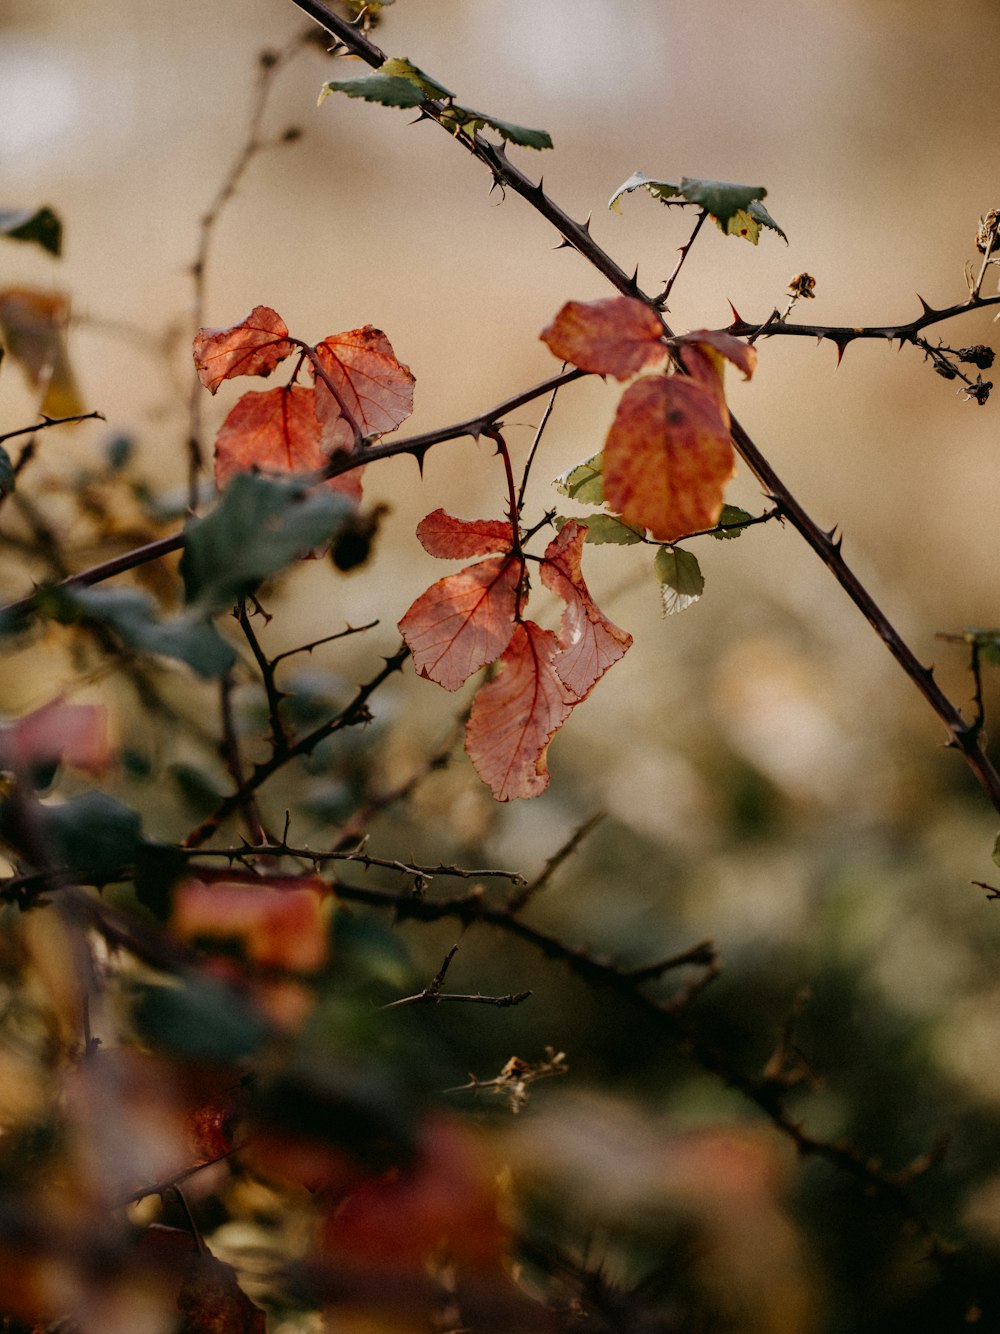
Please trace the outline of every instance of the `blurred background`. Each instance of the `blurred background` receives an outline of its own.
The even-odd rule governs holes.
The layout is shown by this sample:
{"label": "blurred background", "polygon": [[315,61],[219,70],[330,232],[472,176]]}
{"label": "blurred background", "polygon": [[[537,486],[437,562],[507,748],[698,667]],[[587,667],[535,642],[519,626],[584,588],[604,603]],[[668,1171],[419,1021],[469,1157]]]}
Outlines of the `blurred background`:
{"label": "blurred background", "polygon": [[[650,556],[641,549],[587,548],[586,578],[603,608],[636,642],[551,746],[552,788],[535,802],[497,808],[461,754],[372,832],[382,855],[481,856],[531,872],[594,810],[608,817],[533,910],[538,924],[635,963],[712,936],[726,968],[698,1008],[748,1067],[764,1063],[800,989],[810,988],[800,1038],[823,1082],[801,1106],[815,1133],[849,1137],[896,1168],[948,1132],[954,1149],[919,1190],[935,1225],[990,1257],[1000,1251],[999,912],[971,882],[998,877],[990,857],[998,821],[917,693],[827,573],[792,532],[770,523],[729,542],[695,543],[707,589],[690,610],[662,619]],[[679,330],[766,318],[798,272],[816,277],[816,296],[792,317],[825,324],[886,324],[963,300],[979,216],[996,205],[1000,12],[990,0],[844,0],[836,5],[666,0],[397,0],[373,35],[391,54],[407,56],[475,108],[552,134],[554,153],[510,152],[574,218],[593,213],[592,235],[652,291],[669,275],[689,217],[636,193],[612,215],[606,200],[633,171],[760,183],[789,243],[767,232],[756,248],[707,227],[673,291],[670,321]],[[41,436],[31,477],[36,497],[103,466],[110,438],[131,440],[130,467],[154,488],[183,495],[190,386],[191,274],[200,220],[245,139],[262,49],[280,49],[309,25],[289,0],[178,0],[158,6],[121,0],[0,0],[0,153],[5,208],[51,204],[67,226],[63,259],[6,245],[0,281],[69,295],[71,355],[83,403],[108,419]],[[315,107],[322,81],[352,72],[309,45],[282,69],[264,117],[268,135],[301,126],[303,137],[257,156],[219,222],[208,259],[205,322],[228,326],[256,304],[271,305],[306,340],[375,323],[417,378],[413,432],[469,417],[558,369],[538,335],[565,300],[608,296],[606,285],[517,198],[491,193],[485,172],[434,126],[393,110],[335,97]],[[964,650],[935,636],[1000,622],[993,540],[1000,520],[999,404],[969,404],[912,349],[855,342],[838,368],[834,346],[800,338],[764,341],[752,384],[731,375],[730,403],[795,495],[824,527],[840,526],[847,560],[954,700],[967,706],[973,689]],[[297,689],[322,700],[373,674],[412,598],[447,570],[417,548],[414,524],[438,504],[463,517],[502,515],[504,476],[487,443],[460,440],[432,450],[421,480],[411,459],[368,472],[365,498],[391,506],[370,565],[346,577],[318,562],[293,574],[268,644],[290,646],[378,616],[377,630],[299,661]],[[567,1049],[576,1082],[624,1091],[670,1125],[752,1123],[748,1110],[606,1003],[580,993],[543,962],[471,933],[461,959],[475,990],[535,988],[537,999],[492,1028],[498,1064],[515,1050]],[[871,1294],[912,1319],[931,1276],[901,1262],[885,1297],[895,1223],[859,1213],[856,1186],[812,1164],[788,1187],[816,1251],[831,1328],[894,1328]],[[319,846],[360,769],[396,782],[449,740],[468,696],[453,697],[410,675],[383,695],[374,726],[332,754],[303,805],[302,837]],[[557,502],[546,482],[601,447],[619,391],[594,379],[562,391],[533,471],[528,523]],[[19,714],[79,680],[66,646],[51,640],[8,656],[0,707]],[[126,691],[118,702],[122,736],[150,769],[197,770],[188,739],[153,733]],[[192,786],[149,787],[146,821],[166,839],[191,825]],[[13,365],[3,367],[0,430],[30,423],[38,402]],[[996,340],[990,311],[929,331],[953,347]],[[523,461],[542,403],[514,414],[507,439]],[[0,583],[7,597],[26,591],[30,574],[8,544]],[[435,965],[454,928],[412,934],[412,949]],[[758,514],[766,503],[743,468],[727,499]],[[469,1017],[447,1015],[457,1053],[485,1041]],[[235,385],[203,407],[212,429],[244,389]],[[986,667],[987,728],[1000,695]],[[190,705],[190,681],[165,686]],[[248,733],[260,702],[245,691]],[[556,610],[536,591],[540,618]]]}

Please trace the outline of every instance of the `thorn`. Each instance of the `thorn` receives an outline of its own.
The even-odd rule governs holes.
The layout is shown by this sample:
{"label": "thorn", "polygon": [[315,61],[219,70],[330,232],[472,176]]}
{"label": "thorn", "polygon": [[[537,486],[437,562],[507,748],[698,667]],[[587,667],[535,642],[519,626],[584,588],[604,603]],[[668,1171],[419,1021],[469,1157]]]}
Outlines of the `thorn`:
{"label": "thorn", "polygon": [[578,224],[582,231],[589,235],[592,218],[592,213],[588,213],[586,220],[583,222]]}
{"label": "thorn", "polygon": [[743,321],[741,316],[731,301],[728,302],[734,318],[735,323],[742,325]]}
{"label": "thorn", "polygon": [[923,297],[918,292],[917,297],[921,304],[925,316],[933,316],[941,313],[941,311],[937,310],[929,305]]}
{"label": "thorn", "polygon": [[553,247],[554,251],[565,248],[575,249],[572,242],[565,238]]}
{"label": "thorn", "polygon": [[428,445],[413,451],[413,456],[417,463],[419,473],[422,481],[423,477],[424,461],[428,449]]}
{"label": "thorn", "polygon": [[837,367],[840,365],[847,345],[854,339],[855,335],[848,333],[830,333],[822,336],[834,342],[837,347]]}

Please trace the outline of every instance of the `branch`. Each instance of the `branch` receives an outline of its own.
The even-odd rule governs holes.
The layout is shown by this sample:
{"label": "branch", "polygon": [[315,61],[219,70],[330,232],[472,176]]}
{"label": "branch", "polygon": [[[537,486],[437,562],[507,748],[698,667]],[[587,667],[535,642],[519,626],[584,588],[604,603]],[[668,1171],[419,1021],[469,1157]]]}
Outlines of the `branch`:
{"label": "branch", "polygon": [[387,1010],[422,1004],[435,1004],[443,1002],[463,1002],[485,1004],[501,1008],[507,1008],[521,1003],[531,996],[530,990],[496,997],[492,996],[444,993],[442,988],[445,977],[459,946],[456,944],[451,947],[438,972],[429,984],[420,992],[383,1005],[380,1009]]}

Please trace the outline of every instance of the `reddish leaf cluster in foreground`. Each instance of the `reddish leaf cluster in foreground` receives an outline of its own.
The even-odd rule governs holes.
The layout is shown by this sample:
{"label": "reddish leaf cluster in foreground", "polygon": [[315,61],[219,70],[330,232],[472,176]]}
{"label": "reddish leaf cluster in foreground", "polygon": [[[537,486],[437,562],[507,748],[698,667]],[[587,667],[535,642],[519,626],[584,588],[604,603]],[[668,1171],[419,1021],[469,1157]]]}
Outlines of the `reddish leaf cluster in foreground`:
{"label": "reddish leaf cluster in foreground", "polygon": [[[646,530],[658,541],[671,542],[686,534],[716,525],[722,510],[724,489],[736,469],[723,388],[723,359],[731,361],[750,379],[756,364],[755,349],[723,331],[697,330],[673,341],[687,374],[647,375],[635,381],[624,393],[605,444],[602,473],[605,502],[627,525]],[[661,322],[647,305],[632,298],[618,297],[586,303],[568,302],[540,336],[556,356],[582,369],[623,379],[662,360],[666,353]]]}
{"label": "reddish leaf cluster in foreground", "polygon": [[[215,449],[215,478],[221,490],[235,473],[252,469],[281,473],[321,471],[332,453],[355,447],[362,440],[397,428],[412,413],[414,376],[395,356],[386,335],[371,326],[329,336],[314,346],[291,337],[283,319],[270,307],[258,306],[245,318],[227,329],[200,329],[194,341],[194,359],[202,384],[214,394],[225,380],[244,375],[269,376],[286,357],[300,353],[290,384],[269,391],[244,393],[219,429]],[[327,482],[330,487],[361,500],[360,467]],[[309,362],[313,383],[305,386],[293,382],[304,360]]]}
{"label": "reddish leaf cluster in foreground", "polygon": [[541,582],[566,602],[558,634],[522,618],[526,566],[512,524],[497,520],[460,520],[438,509],[421,522],[416,533],[429,554],[445,558],[487,557],[435,583],[416,600],[399,623],[419,674],[453,691],[478,670],[497,661],[499,674],[477,692],[466,729],[466,749],[477,771],[499,801],[538,795],[549,783],[545,752],[554,734],[612,664],[621,658],[631,643],[631,636],[610,622],[592,600],[579,567],[586,530],[571,520],[547,547],[541,562]]}

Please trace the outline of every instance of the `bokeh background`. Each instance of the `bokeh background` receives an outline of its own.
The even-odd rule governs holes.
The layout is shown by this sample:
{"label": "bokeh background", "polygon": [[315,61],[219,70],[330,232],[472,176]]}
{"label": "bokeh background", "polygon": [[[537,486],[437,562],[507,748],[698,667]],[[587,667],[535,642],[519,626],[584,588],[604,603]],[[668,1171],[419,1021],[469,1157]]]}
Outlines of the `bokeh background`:
{"label": "bokeh background", "polygon": [[[594,809],[608,818],[534,910],[538,922],[615,956],[639,960],[711,935],[727,967],[699,1007],[748,1066],[763,1062],[801,987],[811,988],[801,1039],[824,1082],[802,1106],[817,1133],[848,1136],[897,1167],[947,1132],[954,1152],[920,1189],[937,1226],[989,1257],[1000,1243],[999,911],[970,882],[997,877],[990,856],[998,822],[913,687],[819,563],[790,531],[770,523],[732,542],[698,542],[707,590],[698,605],[664,620],[648,555],[634,549],[588,549],[588,578],[601,605],[637,642],[552,745],[553,787],[538,801],[497,809],[461,755],[376,833],[384,855],[478,855],[532,870]],[[979,216],[997,204],[999,10],[991,0],[843,0],[838,5],[710,0],[396,0],[374,36],[482,109],[552,133],[554,153],[513,152],[622,264],[652,289],[671,271],[687,218],[637,194],[609,214],[606,200],[634,170],[761,183],[790,244],[768,232],[756,248],[707,228],[675,289],[670,319],[680,329],[766,317],[801,270],[816,276],[816,300],[798,307],[803,321],[854,325],[895,322],[962,299]],[[52,204],[67,224],[64,258],[6,245],[1,282],[69,293],[71,354],[84,401],[109,420],[43,436],[32,478],[39,494],[100,463],[111,435],[131,437],[134,469],[161,490],[184,488],[192,279],[199,221],[245,137],[261,49],[280,49],[308,24],[288,0],[185,0],[137,5],[127,0],[0,0],[0,153],[5,207]],[[321,81],[347,72],[311,46],[283,68],[265,117],[269,134],[299,125],[303,137],[257,157],[215,230],[207,275],[206,322],[225,326],[264,302],[305,339],[375,323],[417,376],[414,431],[464,419],[556,370],[538,334],[565,300],[606,296],[606,286],[520,200],[490,192],[484,171],[434,127],[395,111],[335,97],[315,107]],[[963,706],[973,688],[963,652],[935,635],[1000,622],[994,546],[1000,515],[999,406],[968,404],[911,349],[856,342],[839,366],[831,343],[764,341],[754,382],[730,384],[730,402],[794,493],[824,526],[841,526],[845,554],[906,638]],[[372,564],[344,578],[320,563],[295,573],[270,642],[293,644],[378,616],[378,630],[308,659],[301,681],[320,696],[371,674],[411,599],[444,570],[416,547],[413,525],[437,504],[467,517],[502,513],[503,475],[487,444],[458,440],[429,453],[422,480],[406,458],[370,473],[365,494],[391,506]],[[746,1122],[747,1109],[653,1043],[628,1014],[584,998],[536,961],[471,935],[462,956],[475,988],[533,986],[537,999],[493,1031],[497,1057],[550,1042],[568,1051],[578,1085],[622,1088],[671,1124]],[[891,1327],[865,1312],[899,1250],[898,1307],[911,1320],[924,1283],[886,1215],[840,1228],[857,1188],[812,1165],[789,1188],[811,1242],[830,1329]],[[322,840],[353,765],[403,777],[450,737],[464,702],[412,677],[385,693],[377,719],[316,782],[304,837]],[[532,476],[531,518],[556,503],[546,480],[599,449],[618,394],[597,380],[562,392]],[[59,643],[11,654],[0,682],[0,707],[19,714],[77,679]],[[181,785],[148,793],[146,818],[172,838],[191,822]],[[0,430],[29,422],[37,401],[11,365],[3,367]],[[955,347],[994,339],[990,311],[930,331]],[[147,751],[175,774],[192,759],[179,736],[146,736]],[[542,405],[516,413],[508,438],[523,459]],[[8,548],[0,580],[7,596],[24,591],[29,574]],[[744,469],[728,498],[756,513],[765,503]],[[430,961],[451,943],[447,928],[411,942]],[[203,410],[213,426],[243,390],[228,386]],[[119,700],[123,736],[142,735],[138,705]],[[486,1040],[449,1014],[456,1049]],[[987,668],[987,726],[1000,702]]]}

